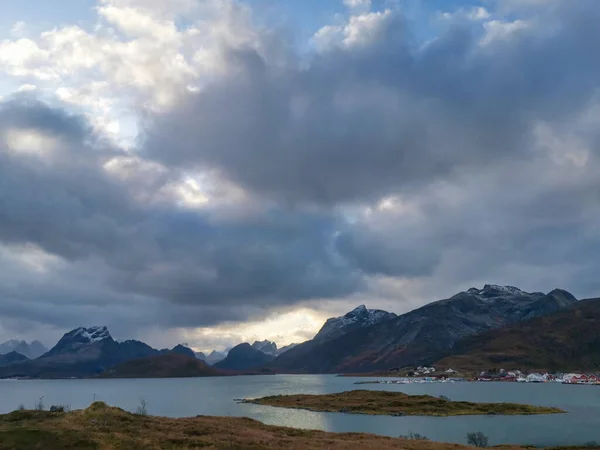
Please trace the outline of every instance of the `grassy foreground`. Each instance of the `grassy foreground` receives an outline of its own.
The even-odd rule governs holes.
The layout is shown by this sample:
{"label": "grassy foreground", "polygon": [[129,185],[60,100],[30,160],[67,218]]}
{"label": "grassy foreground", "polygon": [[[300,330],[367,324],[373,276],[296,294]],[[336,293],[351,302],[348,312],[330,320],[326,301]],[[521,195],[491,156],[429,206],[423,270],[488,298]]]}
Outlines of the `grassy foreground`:
{"label": "grassy foreground", "polygon": [[362,390],[355,390],[336,394],[316,395],[297,395],[273,396],[250,400],[246,402],[262,405],[327,412],[340,412],[357,414],[380,415],[440,416],[481,415],[524,415],[564,413],[565,411],[556,408],[507,403],[478,403],[453,401],[425,395],[409,395],[399,392]]}
{"label": "grassy foreground", "polygon": [[[471,448],[460,445],[390,438],[358,433],[331,433],[270,426],[245,418],[198,417],[194,418],[176,419],[137,415],[97,402],[86,409],[70,412],[18,411],[0,417],[0,450],[80,450],[199,449],[234,449],[243,450],[278,449],[305,450],[309,449],[380,450],[394,449],[415,450],[467,450]],[[525,447],[504,446],[499,448],[510,450],[521,450]]]}

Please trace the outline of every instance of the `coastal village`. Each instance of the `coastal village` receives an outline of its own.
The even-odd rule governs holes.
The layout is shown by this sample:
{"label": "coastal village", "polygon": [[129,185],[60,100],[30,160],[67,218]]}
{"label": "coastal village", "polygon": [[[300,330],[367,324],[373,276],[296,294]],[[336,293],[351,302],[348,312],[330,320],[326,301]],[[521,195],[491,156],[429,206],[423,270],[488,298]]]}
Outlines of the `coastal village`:
{"label": "coastal village", "polygon": [[[573,385],[596,385],[600,386],[600,374],[592,373],[539,373],[537,372],[525,373],[519,370],[515,370],[493,369],[481,372],[477,375],[466,375],[463,371],[455,370],[451,368],[440,370],[432,366],[420,366],[415,368],[399,369],[390,369],[389,375],[395,374],[400,377],[404,377],[404,379],[399,381],[377,381],[385,384],[426,383],[466,381],[491,382],[543,383],[559,383]],[[357,384],[373,383],[371,382],[358,382]]]}
{"label": "coastal village", "polygon": [[518,370],[512,371],[507,371],[501,369],[498,371],[484,371],[477,377],[477,381],[492,382],[496,381],[501,382],[545,383],[552,382],[565,384],[586,385],[600,385],[600,375],[596,374],[574,373],[534,373],[525,374]]}

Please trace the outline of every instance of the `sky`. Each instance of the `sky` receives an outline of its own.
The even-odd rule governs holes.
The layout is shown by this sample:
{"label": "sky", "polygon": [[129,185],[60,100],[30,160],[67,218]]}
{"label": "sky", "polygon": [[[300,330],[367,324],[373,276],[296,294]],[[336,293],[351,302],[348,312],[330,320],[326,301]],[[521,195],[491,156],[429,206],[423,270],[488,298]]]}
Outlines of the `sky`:
{"label": "sky", "polygon": [[269,339],[283,345],[310,339],[328,317],[342,314],[361,304],[400,313],[485,283],[514,285],[531,292],[565,288],[580,298],[600,296],[600,219],[600,62],[598,55],[600,4],[597,0],[305,0],[46,0],[0,1],[0,341],[17,338],[54,344],[64,333],[79,326],[107,325],[116,339],[140,339],[161,348],[184,342],[198,350],[224,349],[240,342]]}

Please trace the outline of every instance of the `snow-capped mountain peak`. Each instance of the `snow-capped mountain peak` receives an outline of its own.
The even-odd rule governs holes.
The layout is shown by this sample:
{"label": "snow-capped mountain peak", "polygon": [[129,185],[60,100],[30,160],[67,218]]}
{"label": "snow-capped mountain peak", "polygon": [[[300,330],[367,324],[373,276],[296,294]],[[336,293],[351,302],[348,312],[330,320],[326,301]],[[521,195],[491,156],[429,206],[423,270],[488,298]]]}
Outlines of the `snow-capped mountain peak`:
{"label": "snow-capped mountain peak", "polygon": [[332,318],[328,319],[321,329],[313,339],[318,340],[330,339],[338,337],[352,330],[374,325],[382,321],[395,318],[396,314],[381,310],[373,309],[368,309],[364,304],[360,306],[340,317]]}
{"label": "snow-capped mountain peak", "polygon": [[112,338],[106,326],[95,326],[87,328],[81,327],[73,331],[72,338],[78,338],[78,340],[87,341],[93,343],[101,341],[105,339]]}
{"label": "snow-capped mountain peak", "polygon": [[475,296],[486,298],[493,298],[498,297],[523,295],[527,294],[520,289],[516,287],[512,286],[504,286],[489,284],[485,284],[483,289],[471,288],[466,292]]}

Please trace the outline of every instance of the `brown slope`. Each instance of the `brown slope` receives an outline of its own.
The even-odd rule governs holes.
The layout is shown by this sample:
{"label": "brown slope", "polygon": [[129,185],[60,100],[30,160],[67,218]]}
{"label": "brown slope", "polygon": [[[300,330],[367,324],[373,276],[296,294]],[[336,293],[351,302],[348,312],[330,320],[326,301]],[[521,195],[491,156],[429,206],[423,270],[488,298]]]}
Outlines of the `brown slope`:
{"label": "brown slope", "polygon": [[165,378],[188,377],[202,377],[228,375],[223,371],[219,370],[212,367],[200,360],[183,355],[170,353],[161,355],[131,360],[120,364],[99,375],[104,378]]}
{"label": "brown slope", "polygon": [[[198,448],[208,449],[297,450],[470,450],[474,448],[461,445],[385,437],[362,433],[336,433],[271,426],[248,418],[214,417],[201,416],[194,418],[173,419],[160,417],[137,415],[97,402],[84,410],[62,413],[53,413],[45,411],[16,411],[10,414],[0,416],[0,450],[29,450],[33,449],[56,450],[75,449],[80,450],[144,449],[148,450]],[[523,446],[502,446],[502,450],[526,450]]]}
{"label": "brown slope", "polygon": [[580,302],[573,308],[518,324],[463,339],[456,344],[449,355],[436,363],[437,367],[449,367],[467,370],[482,370],[497,368],[544,371],[591,371],[600,370],[600,299],[593,299]]}

